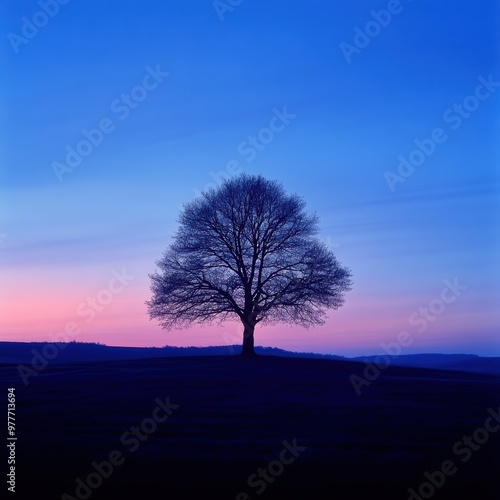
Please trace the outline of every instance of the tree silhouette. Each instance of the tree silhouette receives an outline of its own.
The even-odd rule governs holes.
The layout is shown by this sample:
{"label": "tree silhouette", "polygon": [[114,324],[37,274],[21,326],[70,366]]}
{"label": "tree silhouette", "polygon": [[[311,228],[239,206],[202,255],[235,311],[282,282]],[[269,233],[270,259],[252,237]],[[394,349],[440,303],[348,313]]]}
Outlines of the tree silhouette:
{"label": "tree silhouette", "polygon": [[305,202],[298,195],[287,195],[280,183],[244,174],[225,181],[220,187],[205,192],[198,198],[184,206],[179,219],[179,228],[172,243],[157,264],[160,271],[150,275],[151,281],[152,299],[147,302],[150,318],[157,318],[164,329],[183,328],[194,322],[219,322],[239,318],[243,325],[243,355],[254,355],[254,329],[257,324],[282,322],[309,326],[323,323],[326,309],[336,309],[344,303],[344,292],[351,288],[351,271],[339,265],[333,253],[314,236],[318,233],[318,217],[304,213]]}

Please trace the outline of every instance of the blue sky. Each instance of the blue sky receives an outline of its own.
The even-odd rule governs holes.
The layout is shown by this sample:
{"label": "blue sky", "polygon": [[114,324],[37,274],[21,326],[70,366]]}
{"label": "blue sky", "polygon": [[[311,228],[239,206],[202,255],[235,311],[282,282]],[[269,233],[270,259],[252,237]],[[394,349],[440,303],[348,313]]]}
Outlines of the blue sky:
{"label": "blue sky", "polygon": [[[446,3],[405,1],[314,2],[245,0],[228,11],[210,0],[123,2],[70,0],[66,4],[11,0],[2,6],[3,56],[2,170],[0,187],[3,315],[2,340],[41,340],[75,317],[75,307],[106,284],[113,269],[127,268],[135,280],[87,326],[78,339],[121,345],[204,345],[225,342],[217,328],[166,333],[147,319],[144,301],[149,299],[149,274],[174,233],[179,207],[216,178],[230,175],[228,167],[282,181],[287,190],[300,194],[321,219],[322,238],[330,244],[341,262],[353,271],[354,287],[342,309],[333,313],[326,326],[310,330],[283,326],[256,333],[256,343],[350,355],[374,353],[408,326],[408,317],[439,296],[445,280],[457,279],[468,287],[408,348],[407,352],[468,352],[500,356],[498,300],[498,114],[500,99],[498,8],[493,0]],[[75,168],[57,177],[53,162],[64,164],[68,147],[75,149],[104,119],[111,130]],[[408,160],[420,141],[428,140],[437,128],[442,142],[428,146],[429,155],[414,153],[413,159],[425,158],[407,178],[398,174],[399,156]],[[271,135],[266,131],[275,115],[286,116]],[[389,185],[386,172],[399,176],[400,182]],[[356,49],[346,58],[345,43]],[[53,13],[44,17],[42,6]]]}

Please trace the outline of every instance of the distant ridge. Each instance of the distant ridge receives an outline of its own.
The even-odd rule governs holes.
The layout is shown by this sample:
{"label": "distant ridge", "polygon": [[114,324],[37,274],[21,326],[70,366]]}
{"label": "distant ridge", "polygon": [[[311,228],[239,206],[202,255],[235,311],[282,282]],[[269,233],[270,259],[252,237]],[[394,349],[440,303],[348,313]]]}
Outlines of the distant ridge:
{"label": "distant ridge", "polygon": [[[392,359],[391,364],[395,366],[399,366],[455,370],[469,372],[496,374],[500,374],[500,357],[482,357],[477,355],[467,354],[448,354],[430,353],[428,354],[415,354],[401,355]],[[370,361],[368,362],[380,361],[380,356],[363,356],[350,359],[361,361]]]}
{"label": "distant ridge", "polygon": [[[57,353],[48,363],[55,364],[61,364],[79,362],[120,360],[191,356],[226,356],[236,355],[241,352],[241,345],[216,346],[204,347],[177,347],[173,346],[157,347],[121,347],[111,346],[95,343],[71,342],[58,344]],[[500,357],[484,357],[468,354],[409,354],[391,358],[391,365],[397,366],[436,369],[452,370],[500,375]],[[41,354],[47,343],[43,342],[0,342],[0,364],[23,364],[30,365],[36,353]],[[381,362],[383,355],[377,356],[365,356],[349,358],[343,356],[308,352],[294,352],[272,347],[255,346],[256,353],[261,355],[294,358],[326,359],[372,363]]]}
{"label": "distant ridge", "polygon": [[[97,343],[75,342],[59,343],[57,355],[49,362],[58,364],[85,361],[95,361],[152,358],[182,356],[219,356],[240,354],[242,345],[215,346],[205,347],[179,347],[175,346],[153,347],[125,347],[109,346]],[[30,363],[34,355],[33,350],[41,354],[46,342],[0,342],[0,363]],[[277,348],[255,346],[256,354],[286,357],[332,359],[349,360],[342,356],[292,352]]]}

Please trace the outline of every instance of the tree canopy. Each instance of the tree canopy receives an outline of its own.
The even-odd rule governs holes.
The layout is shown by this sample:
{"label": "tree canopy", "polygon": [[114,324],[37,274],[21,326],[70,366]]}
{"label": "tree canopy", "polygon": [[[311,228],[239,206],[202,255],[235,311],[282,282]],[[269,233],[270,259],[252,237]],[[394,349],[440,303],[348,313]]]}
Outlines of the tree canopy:
{"label": "tree canopy", "polygon": [[288,195],[280,183],[245,174],[225,181],[220,187],[211,190],[184,206],[179,218],[179,227],[172,243],[157,264],[160,269],[151,275],[152,299],[147,302],[151,318],[157,318],[164,329],[183,328],[195,322],[223,322],[237,317],[244,326],[243,354],[253,354],[254,328],[259,323],[292,323],[307,327],[324,322],[326,310],[339,308],[344,303],[344,293],[351,288],[351,271],[339,264],[331,250],[318,239],[318,219],[316,215],[305,213],[305,201],[297,195]]}

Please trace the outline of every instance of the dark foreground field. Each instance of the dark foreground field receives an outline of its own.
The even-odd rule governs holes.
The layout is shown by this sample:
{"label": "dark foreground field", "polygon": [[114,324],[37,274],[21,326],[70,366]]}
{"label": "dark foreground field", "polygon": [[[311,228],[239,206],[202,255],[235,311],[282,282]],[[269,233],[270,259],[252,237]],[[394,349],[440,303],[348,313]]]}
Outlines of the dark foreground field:
{"label": "dark foreground field", "polygon": [[[500,499],[500,432],[477,431],[500,405],[500,377],[467,373],[390,367],[357,397],[348,377],[353,373],[362,375],[364,364],[346,361],[260,357],[248,360],[237,357],[193,357],[50,365],[25,388],[14,365],[0,365],[2,391],[16,387],[17,438],[16,459],[16,495],[11,498],[58,499],[62,498],[151,499],[371,499],[410,498],[409,487],[418,490],[428,479],[423,475],[440,469],[445,461],[454,462],[451,475],[434,474],[435,485],[424,486],[421,493],[437,499]],[[111,457],[116,462],[112,471],[107,463]],[[473,436],[468,445],[463,442],[464,436]],[[4,459],[2,473],[8,469]]]}

